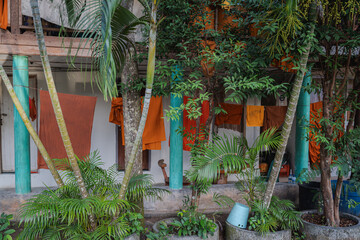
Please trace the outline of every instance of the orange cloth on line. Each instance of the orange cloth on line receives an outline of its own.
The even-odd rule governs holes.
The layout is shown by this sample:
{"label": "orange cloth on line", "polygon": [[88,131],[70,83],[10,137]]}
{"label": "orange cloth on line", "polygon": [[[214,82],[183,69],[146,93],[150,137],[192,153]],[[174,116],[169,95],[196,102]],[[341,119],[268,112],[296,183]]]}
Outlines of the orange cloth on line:
{"label": "orange cloth on line", "polygon": [[[163,112],[162,97],[160,96],[152,96],[150,101],[150,105],[142,139],[143,150],[149,149],[150,150],[161,150],[161,141],[166,141],[165,129],[163,116]],[[110,110],[109,122],[111,122],[121,126],[122,138],[122,142],[124,146],[125,142],[124,131],[123,106],[122,98],[113,98],[111,112]]]}
{"label": "orange cloth on line", "polygon": [[7,0],[0,0],[0,28],[5,29],[7,29],[8,21],[8,5]]}
{"label": "orange cloth on line", "polygon": [[[58,93],[59,100],[73,148],[77,156],[82,157],[90,153],[91,143],[91,137],[95,107],[96,103],[96,97],[82,96],[68,94]],[[40,90],[40,129],[39,136],[52,159],[56,159],[67,158],[67,156],[57,123],[55,117],[49,94],[47,91]],[[43,168],[47,169],[47,165],[38,151],[38,168]]]}
{"label": "orange cloth on line", "polygon": [[[184,133],[187,134],[192,135],[192,137],[188,139],[187,137],[183,137],[183,150],[188,151],[192,150],[190,145],[194,144],[195,140],[194,137],[196,133],[196,119],[189,119],[188,116],[189,114],[187,110],[184,110],[183,117],[183,121]],[[210,112],[209,105],[209,101],[203,101],[201,107],[202,114],[200,117],[200,128],[199,133],[200,139],[204,140],[204,132],[200,131],[202,127],[204,127],[209,116],[209,110]],[[184,106],[188,101],[189,97],[185,96],[184,97]]]}
{"label": "orange cloth on line", "polygon": [[[322,101],[310,104],[310,127],[315,126],[320,129],[319,121],[322,117],[323,115],[322,110],[323,106],[323,102]],[[309,155],[310,161],[314,164],[318,164],[319,166],[320,160],[320,144],[316,143],[315,138],[315,137],[310,130],[309,137]]]}
{"label": "orange cloth on line", "polygon": [[35,121],[37,117],[37,108],[35,102],[35,98],[29,98],[29,116],[32,121]]}
{"label": "orange cloth on line", "polygon": [[[163,111],[162,96],[152,96],[150,102],[149,110],[145,126],[144,132],[142,138],[143,150],[147,149],[152,150],[161,150],[161,142],[166,140],[165,128],[164,124]],[[143,108],[143,103],[142,106]]]}
{"label": "orange cloth on line", "polygon": [[109,118],[109,122],[119,125],[123,128],[123,102],[122,98],[118,97],[119,98],[113,98],[111,104],[111,108]]}
{"label": "orange cloth on line", "polygon": [[264,106],[247,105],[247,117],[246,115],[247,126],[252,127],[259,127],[263,126],[264,118]]}
{"label": "orange cloth on line", "polygon": [[222,112],[217,115],[216,116],[215,121],[215,125],[219,126],[220,125],[225,124],[229,124],[240,125],[243,112],[243,105],[236,104],[222,103],[221,102],[220,106],[222,109],[226,111],[226,113],[224,113]]}
{"label": "orange cloth on line", "polygon": [[264,121],[263,130],[266,130],[270,128],[275,127],[277,128],[281,127],[284,122],[287,110],[287,106],[266,106],[265,109]]}

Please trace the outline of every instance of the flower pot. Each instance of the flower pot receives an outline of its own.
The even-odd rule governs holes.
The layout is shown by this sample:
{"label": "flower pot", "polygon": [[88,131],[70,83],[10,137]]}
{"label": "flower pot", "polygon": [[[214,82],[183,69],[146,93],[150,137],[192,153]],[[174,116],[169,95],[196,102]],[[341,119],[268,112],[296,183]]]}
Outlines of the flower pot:
{"label": "flower pot", "polygon": [[[178,236],[173,234],[171,235],[166,236],[166,239],[171,240],[175,240],[179,239],[184,240],[199,240],[203,239],[197,236],[198,235],[186,236]],[[168,219],[164,219],[157,222],[153,225],[153,229],[155,232],[159,232],[159,224],[162,222],[168,223],[172,222],[175,218],[166,218]],[[211,240],[219,240],[219,227],[216,223],[216,227],[217,226],[213,236],[211,236],[210,233],[206,239]]]}
{"label": "flower pot", "polygon": [[299,186],[299,207],[300,211],[312,209],[317,209],[320,195],[320,183],[318,182],[311,182],[307,183],[301,184]]}
{"label": "flower pot", "polygon": [[290,230],[286,230],[274,232],[270,232],[264,235],[262,235],[259,233],[254,231],[250,231],[242,228],[237,227],[232,225],[226,221],[225,224],[225,239],[231,239],[252,240],[258,239],[267,240],[291,240],[291,232]]}
{"label": "flower pot", "polygon": [[126,239],[123,240],[140,240],[140,235],[135,233],[131,235],[124,238]]}
{"label": "flower pot", "polygon": [[[303,225],[301,229],[301,232],[306,235],[306,240],[360,240],[360,219],[357,217],[350,214],[345,213],[341,213],[341,216],[345,216],[357,222],[357,224],[349,227],[333,227],[318,225],[308,222],[302,219]],[[308,213],[316,213],[316,210],[310,210],[306,211],[302,211],[301,216]]]}

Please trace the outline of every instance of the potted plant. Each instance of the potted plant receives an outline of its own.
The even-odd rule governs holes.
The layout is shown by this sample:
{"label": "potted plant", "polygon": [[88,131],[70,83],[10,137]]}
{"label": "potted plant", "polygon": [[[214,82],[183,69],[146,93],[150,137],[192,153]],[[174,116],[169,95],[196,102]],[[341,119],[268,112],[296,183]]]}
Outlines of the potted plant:
{"label": "potted plant", "polygon": [[[317,118],[315,124],[310,124],[310,131],[314,138],[309,140],[316,142],[320,148],[319,153],[318,167],[321,180],[320,184],[321,194],[323,201],[323,210],[320,214],[324,220],[320,224],[323,230],[307,232],[310,229],[314,230],[314,226],[309,224],[316,222],[316,214],[303,213],[304,223],[304,231],[309,239],[344,239],[344,235],[348,239],[357,239],[360,229],[359,220],[354,221],[352,229],[357,229],[352,233],[358,232],[354,235],[350,235],[352,231],[348,232],[346,227],[341,227],[343,221],[348,221],[350,216],[341,214],[340,204],[344,178],[347,178],[352,168],[357,168],[357,164],[353,161],[358,157],[354,150],[358,148],[356,134],[358,126],[353,124],[355,113],[359,107],[358,99],[360,82],[359,78],[360,70],[359,64],[354,62],[359,61],[358,54],[354,54],[360,43],[358,31],[358,20],[352,17],[359,14],[359,8],[352,10],[353,4],[346,5],[342,3],[340,4],[344,11],[333,12],[332,7],[324,9],[322,20],[317,23],[316,30],[316,44],[311,51],[321,64],[315,64],[314,68],[317,68],[320,76],[318,80],[313,80],[312,86],[307,90],[311,91],[315,90],[322,98],[321,108],[312,118]],[[333,4],[332,0],[325,0],[322,4]],[[331,178],[336,176],[336,183],[332,184]],[[354,79],[350,75],[351,71],[355,74]],[[337,171],[331,171],[334,167]],[[338,49],[343,49],[342,53]],[[328,229],[327,234],[324,229]]]}
{"label": "potted plant", "polygon": [[[83,177],[85,185],[90,195],[87,199],[82,199],[76,184],[75,175],[71,169],[67,159],[61,160],[56,160],[57,166],[64,170],[63,174],[66,180],[64,186],[54,190],[50,189],[46,190],[30,199],[23,205],[20,211],[20,217],[21,221],[24,225],[24,229],[19,236],[19,239],[35,239],[39,238],[50,239],[67,239],[71,238],[88,239],[113,239],[124,238],[130,240],[140,239],[140,233],[144,231],[142,224],[143,216],[135,211],[136,206],[133,202],[145,197],[161,198],[162,194],[168,191],[152,187],[152,179],[150,175],[136,175],[130,180],[126,195],[126,200],[117,199],[121,185],[116,166],[111,167],[107,170],[101,168],[102,164],[97,151],[82,159],[78,159],[78,163]],[[96,227],[92,226],[90,222],[96,222]]]}
{"label": "potted plant", "polygon": [[281,200],[274,196],[268,210],[262,201],[262,193],[265,188],[265,184],[264,180],[260,175],[257,166],[258,161],[257,156],[264,147],[275,148],[280,144],[280,136],[276,133],[276,129],[270,129],[260,134],[251,147],[248,144],[246,139],[237,137],[229,138],[225,136],[217,139],[212,143],[208,143],[207,147],[194,159],[192,168],[189,170],[191,176],[199,181],[203,181],[215,179],[220,166],[223,166],[225,172],[229,172],[238,171],[239,182],[235,185],[246,194],[245,200],[251,211],[247,229],[231,225],[228,221],[226,224],[226,235],[227,239],[252,239],[262,237],[272,239],[275,235],[281,239],[291,239],[291,230],[297,230],[301,224],[293,203],[287,200]]}

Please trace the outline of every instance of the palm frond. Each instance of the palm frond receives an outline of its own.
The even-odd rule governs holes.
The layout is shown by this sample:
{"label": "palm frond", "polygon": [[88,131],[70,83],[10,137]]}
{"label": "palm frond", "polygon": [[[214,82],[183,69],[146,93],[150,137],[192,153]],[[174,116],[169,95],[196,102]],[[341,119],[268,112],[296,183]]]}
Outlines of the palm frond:
{"label": "palm frond", "polygon": [[[145,22],[139,19],[127,9],[120,5],[121,0],[106,0],[102,1],[94,0],[89,0],[85,1],[79,0],[65,1],[69,17],[69,22],[74,24],[73,26],[76,30],[73,36],[82,40],[78,47],[77,52],[81,51],[84,46],[89,45],[91,48],[92,57],[94,68],[100,73],[93,75],[98,86],[102,92],[105,100],[114,97],[118,95],[116,82],[116,78],[120,72],[122,68],[128,48],[132,43],[128,37],[130,33],[135,32],[135,26]],[[75,59],[74,57],[71,62]]]}

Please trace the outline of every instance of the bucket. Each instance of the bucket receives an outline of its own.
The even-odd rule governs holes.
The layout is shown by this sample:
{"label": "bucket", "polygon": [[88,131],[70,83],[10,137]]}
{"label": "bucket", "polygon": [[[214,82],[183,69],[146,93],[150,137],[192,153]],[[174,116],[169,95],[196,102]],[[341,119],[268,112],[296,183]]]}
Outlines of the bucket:
{"label": "bucket", "polygon": [[[356,216],[360,216],[360,204],[358,205],[354,208],[349,207],[349,203],[348,205],[349,200],[352,200],[359,204],[360,200],[360,196],[352,184],[345,180],[344,182],[343,180],[343,185],[342,192],[340,198],[340,205],[339,207],[341,212],[343,212],[351,214]],[[333,188],[333,190],[336,186],[336,181],[334,181]]]}
{"label": "bucket", "polygon": [[299,207],[300,211],[308,210],[313,209],[318,209],[318,205],[320,194],[320,183],[318,182],[311,182],[307,183],[301,184],[299,186]]}
{"label": "bucket", "polygon": [[248,217],[249,213],[249,207],[243,204],[239,203],[235,203],[227,219],[227,222],[234,226],[241,228],[246,228],[247,224]]}

